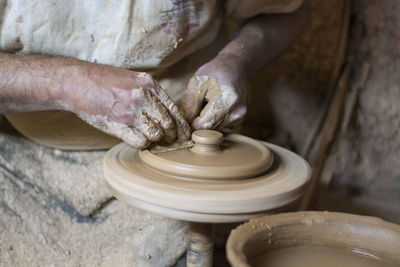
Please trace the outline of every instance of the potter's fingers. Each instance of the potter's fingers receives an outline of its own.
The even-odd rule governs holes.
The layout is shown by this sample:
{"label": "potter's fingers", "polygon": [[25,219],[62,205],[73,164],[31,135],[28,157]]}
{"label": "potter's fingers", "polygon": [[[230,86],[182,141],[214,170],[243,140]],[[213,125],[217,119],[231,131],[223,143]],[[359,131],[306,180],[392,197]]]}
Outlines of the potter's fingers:
{"label": "potter's fingers", "polygon": [[177,133],[175,122],[173,118],[159,101],[156,97],[152,96],[150,92],[144,92],[144,96],[147,100],[148,104],[143,107],[143,109],[146,114],[151,120],[159,125],[162,129],[164,133],[163,136],[162,141],[166,143],[171,143],[176,139]]}
{"label": "potter's fingers", "polygon": [[140,131],[134,127],[130,127],[128,132],[127,130],[126,133],[122,134],[120,138],[125,142],[134,147],[140,149],[144,149],[149,147],[151,143],[151,141]]}
{"label": "potter's fingers", "polygon": [[186,120],[190,123],[199,115],[201,108],[203,102],[205,98],[206,92],[202,86],[202,82],[201,84],[198,77],[194,75],[189,82],[188,87],[184,94],[181,98],[179,102],[179,108],[183,115]]}
{"label": "potter's fingers", "polygon": [[214,129],[218,127],[222,122],[225,117],[231,110],[236,104],[238,100],[238,96],[231,93],[231,90],[225,90],[221,93],[218,94],[219,86],[215,85],[209,88],[206,97],[209,101],[200,114],[193,122],[191,126],[195,129]]}
{"label": "potter's fingers", "polygon": [[162,129],[157,122],[152,120],[148,115],[143,113],[139,115],[139,117],[136,121],[134,127],[138,130],[143,134],[144,134],[147,139],[153,142],[157,142],[158,141],[163,137],[164,133]]}
{"label": "potter's fingers", "polygon": [[77,113],[78,117],[87,122],[94,127],[106,133],[114,136],[121,139],[130,145],[136,148],[146,148],[152,143],[146,138],[147,137],[135,128],[127,125],[123,123],[116,122],[111,120],[105,116],[97,115],[92,115],[80,113]]}
{"label": "potter's fingers", "polygon": [[161,140],[165,143],[171,143],[175,140],[177,136],[177,132],[176,125],[174,120],[169,114],[163,105],[159,104],[157,108],[153,110],[149,116],[160,125],[163,130],[164,134],[162,139]]}
{"label": "potter's fingers", "polygon": [[235,108],[229,113],[227,114],[221,123],[217,128],[219,130],[226,133],[237,132],[238,132],[239,129],[245,117],[246,112],[247,110],[246,106],[241,105]]}
{"label": "potter's fingers", "polygon": [[158,100],[164,107],[174,119],[176,124],[177,130],[178,138],[183,140],[187,140],[190,138],[191,134],[191,130],[189,125],[186,121],[183,116],[180,112],[177,106],[168,95],[165,91],[165,90],[161,88],[157,82],[156,83],[156,88],[152,88],[150,89],[152,93],[152,94],[156,96]]}
{"label": "potter's fingers", "polygon": [[207,104],[201,112],[199,116],[192,123],[192,127],[197,130],[200,129],[214,129],[220,124],[227,113],[229,111],[222,105],[221,101],[217,101],[219,102],[208,102]]}
{"label": "potter's fingers", "polygon": [[198,117],[193,121],[192,126],[195,129],[214,129],[218,127],[222,122],[224,118],[232,109],[239,101],[239,97],[233,87],[224,86],[220,86],[215,78],[214,78],[207,81],[202,87],[206,87],[207,93],[205,97],[208,102],[207,104],[201,112],[199,117]]}

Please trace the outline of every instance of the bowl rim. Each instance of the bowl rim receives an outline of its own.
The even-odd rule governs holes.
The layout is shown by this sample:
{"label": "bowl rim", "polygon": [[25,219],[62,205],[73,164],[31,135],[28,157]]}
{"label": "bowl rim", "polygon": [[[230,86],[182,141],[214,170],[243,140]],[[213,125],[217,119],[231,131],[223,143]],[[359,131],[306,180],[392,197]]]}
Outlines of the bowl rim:
{"label": "bowl rim", "polygon": [[[229,262],[233,266],[250,266],[245,251],[245,246],[252,242],[256,242],[254,238],[258,238],[261,232],[269,232],[269,237],[274,230],[278,231],[280,227],[286,229],[285,231],[291,231],[287,226],[309,227],[307,231],[321,227],[333,231],[341,229],[337,227],[351,226],[356,227],[358,231],[369,230],[379,231],[385,234],[390,234],[397,242],[390,245],[393,249],[392,254],[399,255],[396,259],[400,256],[400,225],[388,222],[376,217],[367,216],[344,213],[321,211],[303,211],[301,212],[294,212],[284,213],[252,219],[232,230],[229,236],[226,247],[226,251]],[[347,240],[350,243],[352,239],[343,235],[343,243]],[[267,246],[273,248],[273,244]]]}

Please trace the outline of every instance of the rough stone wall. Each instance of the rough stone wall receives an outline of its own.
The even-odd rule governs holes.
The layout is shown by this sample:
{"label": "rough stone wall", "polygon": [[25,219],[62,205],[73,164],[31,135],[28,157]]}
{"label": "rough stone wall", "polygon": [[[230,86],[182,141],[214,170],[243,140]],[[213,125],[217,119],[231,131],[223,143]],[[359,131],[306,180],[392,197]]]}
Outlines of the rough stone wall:
{"label": "rough stone wall", "polygon": [[331,182],[326,199],[322,201],[323,208],[377,216],[400,224],[400,16],[400,2],[396,0],[354,0],[353,5],[353,19],[350,43],[350,60],[353,65],[353,80],[347,99],[344,122],[335,145],[328,160],[325,175]]}
{"label": "rough stone wall", "polygon": [[[334,0],[328,1],[312,0],[309,22],[304,32],[291,48],[279,57],[263,71],[259,73],[249,89],[248,112],[243,128],[245,134],[257,138],[276,142],[299,152],[304,150],[305,141],[318,118],[323,110],[323,103],[330,86],[339,48],[339,41],[342,30],[342,19],[345,0]],[[272,136],[273,140],[269,140]]]}
{"label": "rough stone wall", "polygon": [[[323,210],[330,210],[377,216],[393,222],[400,223],[400,62],[400,2],[395,0],[353,0],[352,5],[348,55],[343,63],[351,65],[351,84],[346,98],[340,127],[323,170],[321,184],[316,190],[317,197],[311,207]],[[333,97],[328,95],[335,62],[340,51],[338,42],[342,28],[343,5],[347,1],[311,1],[312,7],[310,24],[301,38],[295,45],[258,76],[251,89],[249,114],[242,131],[251,136],[272,141],[285,146],[305,156],[307,140],[324,109],[324,101]]]}

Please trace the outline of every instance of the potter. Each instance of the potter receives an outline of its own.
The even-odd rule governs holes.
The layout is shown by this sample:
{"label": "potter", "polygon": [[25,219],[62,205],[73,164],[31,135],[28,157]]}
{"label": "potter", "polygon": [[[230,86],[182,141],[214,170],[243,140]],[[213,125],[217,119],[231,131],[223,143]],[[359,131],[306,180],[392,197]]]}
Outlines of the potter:
{"label": "potter", "polygon": [[[170,143],[177,139],[188,140],[192,129],[218,129],[228,132],[235,130],[241,123],[246,113],[246,88],[253,75],[268,64],[294,41],[305,25],[309,1],[295,0],[238,1],[233,0],[222,2],[213,0],[159,1],[129,0],[123,3],[108,2],[103,5],[94,0],[65,2],[61,1],[35,0],[28,7],[19,0],[5,6],[1,14],[0,63],[0,112],[9,114],[7,118],[22,134],[43,144],[65,149],[88,149],[92,147],[81,140],[77,127],[86,128],[82,121],[137,148],[146,148],[157,142]],[[93,134],[92,149],[107,148],[113,143],[107,135]],[[240,29],[231,41],[225,33],[225,25],[228,18],[241,22]],[[187,69],[175,69],[175,65],[188,57],[193,66]],[[37,111],[48,111],[43,113],[23,114],[10,114]],[[168,69],[174,69],[174,74],[166,74]],[[205,57],[196,52],[203,49]],[[45,118],[57,115],[57,120]],[[69,143],[64,136],[69,136]]]}
{"label": "potter", "polygon": [[[145,157],[132,148],[144,149],[156,144],[165,145],[176,141],[186,143],[194,129],[218,129],[224,132],[236,132],[246,113],[247,85],[255,74],[293,43],[305,25],[309,8],[307,0],[225,1],[206,0],[164,1],[129,0],[125,1],[60,1],[38,0],[28,1],[16,0],[12,1],[0,1],[0,111],[21,134],[41,144],[61,149],[77,150],[106,149],[121,141],[126,142],[110,151],[110,155],[119,150],[139,161],[126,164],[126,157],[119,161],[111,157],[104,160],[110,188],[116,196],[144,209],[172,217],[203,222],[239,221],[290,205],[300,197],[308,178],[309,166],[300,158],[290,152],[275,146],[245,141],[243,147],[252,147],[244,154],[253,155],[248,161],[236,160],[242,163],[236,178],[234,172],[223,174],[232,163],[219,166],[219,179],[214,190],[206,185],[213,177],[206,177],[211,171],[204,168],[201,177],[188,177],[162,181],[149,166],[135,165]],[[229,38],[224,29],[229,18],[241,25],[234,38]],[[261,190],[267,185],[269,170],[277,167],[274,178],[278,181],[266,195]],[[140,190],[128,175],[137,175],[143,183]],[[175,67],[185,59],[193,65],[187,68]],[[230,200],[231,190],[238,194],[240,199]],[[253,185],[248,177],[261,176]],[[205,152],[200,143],[192,149]],[[217,162],[210,154],[208,150],[204,155]],[[183,191],[198,192],[194,196]],[[245,140],[243,136],[230,141]],[[261,159],[252,163],[260,154]],[[40,154],[35,159],[42,161]],[[189,179],[198,179],[193,184]],[[27,141],[27,146],[35,145]]]}

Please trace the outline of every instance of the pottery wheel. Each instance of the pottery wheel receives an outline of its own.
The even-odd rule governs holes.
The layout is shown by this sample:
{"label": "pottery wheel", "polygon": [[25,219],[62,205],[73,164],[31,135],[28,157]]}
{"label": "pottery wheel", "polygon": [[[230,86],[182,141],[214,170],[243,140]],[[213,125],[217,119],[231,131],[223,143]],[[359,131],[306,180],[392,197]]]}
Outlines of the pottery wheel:
{"label": "pottery wheel", "polygon": [[262,215],[274,213],[278,210],[287,207],[297,201],[302,195],[310,176],[310,167],[301,157],[283,148],[236,134],[223,135],[215,131],[202,130],[193,132],[192,138],[195,146],[161,153],[155,151],[145,150],[141,151],[133,148],[125,143],[121,143],[108,151],[104,159],[104,171],[108,187],[117,198],[139,208],[165,216],[183,220],[199,222],[237,222]]}

